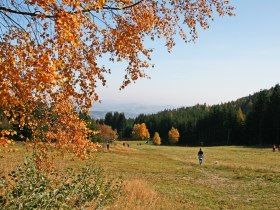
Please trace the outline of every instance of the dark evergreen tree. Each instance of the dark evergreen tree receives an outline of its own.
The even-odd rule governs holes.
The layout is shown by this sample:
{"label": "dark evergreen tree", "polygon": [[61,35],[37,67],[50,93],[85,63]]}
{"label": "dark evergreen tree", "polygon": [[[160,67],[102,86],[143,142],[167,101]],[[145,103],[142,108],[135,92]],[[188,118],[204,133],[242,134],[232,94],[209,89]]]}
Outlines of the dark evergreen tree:
{"label": "dark evergreen tree", "polygon": [[130,138],[131,131],[134,124],[138,124],[145,123],[152,137],[156,131],[159,133],[163,144],[168,143],[168,132],[172,127],[176,127],[180,134],[178,145],[201,145],[202,141],[205,146],[210,145],[261,145],[280,144],[280,86],[278,85],[268,90],[263,90],[247,97],[244,97],[234,101],[211,106],[207,106],[206,104],[189,107],[185,107],[169,110],[165,110],[155,114],[141,114],[134,119],[125,119],[124,113],[110,112],[106,114],[104,122],[113,128],[118,130],[119,135],[125,138]]}

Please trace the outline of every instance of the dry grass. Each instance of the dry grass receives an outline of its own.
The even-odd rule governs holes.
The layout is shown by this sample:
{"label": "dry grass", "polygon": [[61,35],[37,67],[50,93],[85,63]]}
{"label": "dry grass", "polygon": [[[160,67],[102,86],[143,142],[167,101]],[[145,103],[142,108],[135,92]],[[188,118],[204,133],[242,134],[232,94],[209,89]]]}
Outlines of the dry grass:
{"label": "dry grass", "polygon": [[132,152],[137,151],[136,149],[131,147],[123,146],[118,143],[115,144],[111,147],[109,151],[110,151],[117,152],[115,151],[124,152]]}
{"label": "dry grass", "polygon": [[[140,142],[129,142],[130,147],[123,147],[122,142],[111,146],[109,151],[104,150],[95,154],[94,161],[104,169],[107,176],[112,177],[121,177],[124,181],[123,191],[118,198],[115,203],[108,207],[108,209],[133,209],[137,210],[146,209],[219,209],[279,209],[280,179],[280,152],[273,153],[270,148],[266,149],[254,148],[232,147],[208,147],[204,148],[205,156],[205,161],[202,167],[200,167],[196,156],[198,148],[192,147],[176,147],[147,145],[142,142],[142,146],[136,145]],[[4,151],[0,151],[0,176],[14,169],[15,166],[21,163],[26,153],[25,148],[21,144],[13,146],[19,150],[12,152]],[[69,167],[79,168],[92,160],[82,161],[75,158],[72,160],[73,155],[68,154],[63,158],[58,156],[55,161],[58,169]]]}
{"label": "dry grass", "polygon": [[6,175],[13,170],[18,166],[22,164],[24,159],[25,155],[30,154],[30,152],[25,146],[23,143],[17,143],[14,145],[12,145],[6,148],[0,146],[0,176],[2,176]]}
{"label": "dry grass", "polygon": [[130,209],[139,210],[146,210],[163,209],[163,202],[159,194],[154,190],[150,187],[148,182],[143,180],[135,179],[133,180],[125,181],[123,185],[123,191],[122,193],[116,202],[110,207],[107,209],[114,210],[132,210]]}

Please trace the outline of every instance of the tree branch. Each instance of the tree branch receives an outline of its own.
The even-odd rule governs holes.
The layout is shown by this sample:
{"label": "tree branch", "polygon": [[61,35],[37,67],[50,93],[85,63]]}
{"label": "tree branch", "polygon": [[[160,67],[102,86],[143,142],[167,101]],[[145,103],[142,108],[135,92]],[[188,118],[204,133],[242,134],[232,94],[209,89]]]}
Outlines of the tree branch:
{"label": "tree branch", "polygon": [[[4,7],[0,7],[0,11],[8,12],[10,13],[22,15],[32,16],[33,17],[38,15],[38,13],[36,12],[26,12],[14,10]],[[45,15],[46,18],[52,18],[55,16],[51,15]]]}
{"label": "tree branch", "polygon": [[[37,16],[40,14],[44,15],[44,17],[49,18],[54,18],[57,16],[53,15],[49,15],[39,12],[28,12],[15,10],[0,6],[0,11],[7,12],[15,14],[30,16],[32,17]],[[139,1],[135,3],[121,8],[115,7],[105,6],[102,8],[100,9],[107,10],[125,10],[133,7],[141,3],[142,3],[143,0],[139,0]],[[87,9],[81,10],[81,12],[86,13],[86,12],[90,12],[96,10],[96,8],[89,8],[91,9]],[[73,14],[77,13],[77,11],[73,12],[69,12],[67,13]]]}

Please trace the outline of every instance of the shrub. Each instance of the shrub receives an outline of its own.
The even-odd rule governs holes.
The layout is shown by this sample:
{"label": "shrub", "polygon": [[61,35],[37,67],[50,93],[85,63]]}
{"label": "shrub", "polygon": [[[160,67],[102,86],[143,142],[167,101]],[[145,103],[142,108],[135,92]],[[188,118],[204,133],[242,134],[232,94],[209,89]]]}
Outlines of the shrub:
{"label": "shrub", "polygon": [[35,163],[32,159],[26,159],[24,167],[18,167],[16,171],[12,171],[9,175],[9,180],[5,177],[0,178],[0,199],[0,209],[67,209],[80,208],[87,205],[90,205],[90,209],[98,209],[112,202],[116,197],[121,188],[121,184],[119,181],[105,180],[102,169],[96,166],[84,167],[81,171],[75,173],[73,169],[69,169],[65,172],[57,172],[49,174],[43,171],[38,170]]}

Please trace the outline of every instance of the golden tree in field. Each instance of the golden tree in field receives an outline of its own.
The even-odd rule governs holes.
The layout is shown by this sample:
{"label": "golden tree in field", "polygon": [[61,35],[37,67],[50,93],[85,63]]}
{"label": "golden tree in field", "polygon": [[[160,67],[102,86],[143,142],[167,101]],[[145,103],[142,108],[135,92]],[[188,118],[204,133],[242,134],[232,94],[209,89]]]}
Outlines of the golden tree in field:
{"label": "golden tree in field", "polygon": [[158,132],[155,132],[153,139],[153,143],[156,145],[160,145],[161,143],[161,139]]}
{"label": "golden tree in field", "polygon": [[105,142],[111,140],[117,140],[118,136],[118,135],[117,131],[112,129],[112,127],[104,124],[99,124],[98,123],[97,128],[100,133],[99,132],[98,136],[102,142]]}
{"label": "golden tree in field", "polygon": [[[0,5],[0,110],[5,114],[10,123],[17,124],[20,128],[27,127],[32,130],[32,141],[56,142],[59,147],[70,146],[73,151],[83,157],[90,144],[87,138],[89,132],[84,123],[77,116],[75,112],[77,109],[85,111],[91,107],[93,102],[99,100],[96,90],[97,85],[106,85],[106,74],[110,73],[109,63],[122,62],[126,65],[123,82],[120,86],[121,90],[140,77],[146,77],[145,69],[149,68],[152,64],[150,63],[152,49],[147,48],[144,44],[145,39],[163,38],[169,52],[175,44],[174,37],[178,33],[186,42],[196,40],[198,27],[207,28],[215,13],[221,16],[226,15],[232,15],[233,8],[227,0],[163,0],[159,1],[151,0],[1,0]],[[3,144],[7,142],[8,132],[3,132],[0,140]]]}
{"label": "golden tree in field", "polygon": [[178,143],[180,135],[179,136],[179,132],[176,128],[172,127],[170,131],[168,133],[168,137],[170,144],[174,144]]}
{"label": "golden tree in field", "polygon": [[145,124],[146,123],[142,123],[140,124],[134,124],[132,131],[132,138],[137,139],[146,140],[150,138],[150,135],[148,130]]}

